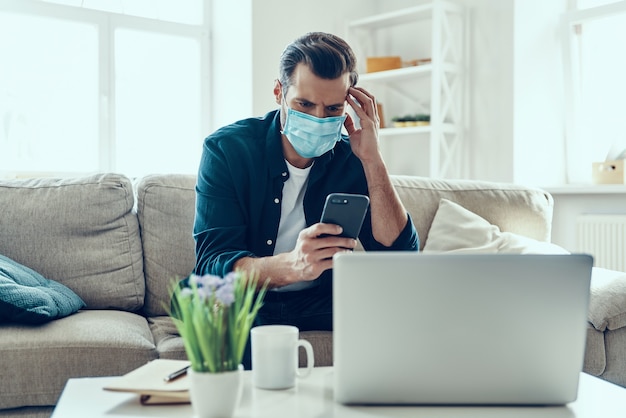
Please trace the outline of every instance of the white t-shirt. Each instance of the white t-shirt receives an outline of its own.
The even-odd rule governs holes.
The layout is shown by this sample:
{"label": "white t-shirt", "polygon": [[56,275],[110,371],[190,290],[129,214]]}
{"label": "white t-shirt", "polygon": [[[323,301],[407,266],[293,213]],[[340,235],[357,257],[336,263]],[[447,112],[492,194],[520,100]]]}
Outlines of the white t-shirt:
{"label": "white t-shirt", "polygon": [[[306,168],[302,169],[293,166],[286,161],[289,173],[289,179],[283,184],[283,189],[281,207],[281,215],[275,247],[274,251],[274,255],[291,251],[295,248],[296,241],[299,234],[306,226],[306,221],[304,211],[303,202],[307,187],[308,178],[312,165]],[[312,282],[300,282],[273,289],[275,291],[291,291],[304,289],[312,286]]]}

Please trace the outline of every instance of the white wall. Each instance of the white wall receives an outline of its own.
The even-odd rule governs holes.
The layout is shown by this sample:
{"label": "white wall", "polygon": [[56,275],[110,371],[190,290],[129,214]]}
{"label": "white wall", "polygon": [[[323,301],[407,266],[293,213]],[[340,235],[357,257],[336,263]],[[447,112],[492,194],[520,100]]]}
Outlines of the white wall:
{"label": "white wall", "polygon": [[[566,0],[457,0],[467,7],[470,17],[471,32],[470,36],[469,127],[467,144],[470,178],[497,181],[508,181],[535,185],[558,184],[564,181],[562,74],[558,28],[559,14],[565,10]],[[244,117],[261,115],[276,107],[272,93],[273,83],[277,75],[278,59],[286,44],[308,31],[329,31],[344,37],[346,21],[367,15],[415,5],[415,0],[319,0],[315,2],[296,2],[288,0],[232,0],[214,2],[214,31],[213,128],[218,127]]]}
{"label": "white wall", "polygon": [[470,177],[484,180],[505,181],[539,186],[561,184],[565,181],[564,157],[563,72],[559,34],[559,17],[566,9],[566,0],[468,0],[463,2],[469,10],[471,23],[470,62],[470,132],[468,140],[470,147]]}
{"label": "white wall", "polygon": [[468,94],[469,100],[469,132],[467,136],[467,145],[465,149],[469,151],[469,168],[470,178],[499,181],[513,181],[512,165],[514,160],[513,151],[513,29],[514,25],[513,8],[513,0],[469,0],[464,2],[469,14],[470,36],[469,49],[470,73]]}
{"label": "white wall", "polygon": [[367,0],[327,0],[305,1],[273,0],[253,0],[253,61],[254,65],[253,80],[253,110],[257,115],[261,115],[277,106],[272,92],[275,80],[278,75],[278,65],[280,56],[284,48],[295,39],[307,32],[316,31],[330,32],[345,37],[345,25],[348,20],[367,15],[373,13],[372,5],[375,1]]}
{"label": "white wall", "polygon": [[212,125],[214,129],[242,118],[254,116],[260,116],[277,107],[273,94],[274,81],[278,75],[278,65],[280,56],[285,46],[298,37],[310,31],[322,31],[335,33],[342,37],[345,32],[345,22],[353,18],[373,14],[373,0],[318,0],[314,2],[295,2],[287,0],[230,0],[212,2],[213,42],[212,58],[214,70],[212,82],[212,98],[213,106]]}

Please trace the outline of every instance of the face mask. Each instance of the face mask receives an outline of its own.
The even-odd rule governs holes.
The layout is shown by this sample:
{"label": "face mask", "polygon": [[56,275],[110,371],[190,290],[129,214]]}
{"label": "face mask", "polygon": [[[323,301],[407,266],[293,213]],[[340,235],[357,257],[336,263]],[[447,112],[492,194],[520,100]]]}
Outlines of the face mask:
{"label": "face mask", "polygon": [[305,158],[312,158],[320,156],[332,149],[341,138],[341,130],[347,115],[333,117],[319,118],[305,113],[299,112],[287,107],[287,114],[285,124],[282,132],[288,139],[291,144],[299,155]]}

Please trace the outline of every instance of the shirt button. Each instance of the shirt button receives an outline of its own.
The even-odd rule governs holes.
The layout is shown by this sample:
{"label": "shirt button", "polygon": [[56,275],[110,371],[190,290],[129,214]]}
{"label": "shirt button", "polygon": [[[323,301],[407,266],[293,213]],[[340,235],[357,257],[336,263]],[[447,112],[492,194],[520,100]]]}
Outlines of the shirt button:
{"label": "shirt button", "polygon": [[287,172],[283,172],[282,175],[284,177],[288,176],[287,175]]}
{"label": "shirt button", "polygon": [[278,204],[280,201],[278,198],[275,198],[274,201],[274,203]]}
{"label": "shirt button", "polygon": [[272,245],[273,241],[272,240],[268,240],[266,241],[267,245]]}

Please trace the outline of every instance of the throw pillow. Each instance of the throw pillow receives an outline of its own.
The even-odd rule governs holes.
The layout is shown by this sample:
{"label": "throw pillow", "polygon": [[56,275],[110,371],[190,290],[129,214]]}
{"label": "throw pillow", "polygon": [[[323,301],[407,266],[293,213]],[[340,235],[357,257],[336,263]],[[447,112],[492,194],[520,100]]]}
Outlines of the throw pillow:
{"label": "throw pillow", "polygon": [[485,219],[454,202],[446,199],[441,199],[426,240],[423,252],[463,252],[541,254],[568,254],[569,252],[561,247],[552,243],[544,242],[513,233],[501,231],[499,227],[490,223]]}
{"label": "throw pillow", "polygon": [[70,315],[85,306],[83,300],[70,289],[60,283],[45,278],[33,270],[16,262],[10,258],[0,255],[0,322],[15,322],[33,324],[39,324]]}

